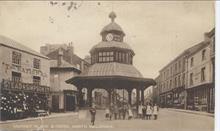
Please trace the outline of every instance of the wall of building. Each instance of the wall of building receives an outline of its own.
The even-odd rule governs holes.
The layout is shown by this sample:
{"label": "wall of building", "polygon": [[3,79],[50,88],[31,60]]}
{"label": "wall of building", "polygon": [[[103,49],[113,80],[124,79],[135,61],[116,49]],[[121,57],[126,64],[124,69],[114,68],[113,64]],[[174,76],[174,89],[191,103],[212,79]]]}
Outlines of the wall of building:
{"label": "wall of building", "polygon": [[3,66],[2,68],[3,64],[2,66],[2,60],[4,56],[3,55],[2,50],[3,48],[1,44],[0,47],[0,84],[3,78]]}
{"label": "wall of building", "polygon": [[[21,73],[21,82],[26,83],[33,83],[33,76],[38,76],[41,78],[41,82],[40,85],[47,86],[49,87],[50,85],[50,66],[49,59],[40,57],[35,55],[30,54],[25,52],[10,48],[4,46],[0,46],[1,55],[0,64],[0,70],[1,68],[0,75],[0,81],[3,79],[11,80],[12,78],[12,71]],[[16,66],[13,64],[12,63],[12,52],[15,51],[21,53],[21,64],[20,66]],[[33,68],[33,62],[34,58],[40,59],[40,69],[37,69]]]}
{"label": "wall of building", "polygon": [[[58,104],[59,102],[59,109],[60,111],[64,111],[65,109],[65,95],[63,91],[66,90],[75,90],[75,91],[77,90],[75,86],[70,84],[67,84],[65,81],[73,77],[74,76],[78,75],[79,74],[75,72],[75,71],[67,69],[51,69],[50,74],[51,91],[52,92],[50,100],[51,99],[52,101],[52,96],[54,95],[58,95],[59,97]],[[50,107],[52,107],[52,103],[50,103]]]}
{"label": "wall of building", "polygon": [[[188,71],[187,76],[188,74],[187,80],[188,78],[187,88],[190,88],[201,85],[201,84],[210,83],[212,82],[212,69],[210,55],[210,46],[207,46],[198,51],[194,54],[192,54],[189,58],[188,56],[187,63]],[[205,79],[203,82],[201,79],[201,69],[204,68],[205,68]],[[190,74],[193,73],[193,84],[190,83]],[[205,58],[206,59],[202,60],[202,51],[204,51],[205,50]],[[193,57],[193,66],[191,66],[191,60]]]}
{"label": "wall of building", "polygon": [[159,84],[159,88],[161,88],[161,93],[169,91],[175,88],[181,87],[185,85],[185,56],[184,54],[180,56],[167,65],[167,66],[160,71],[160,78],[158,82]]}
{"label": "wall of building", "polygon": [[50,79],[51,87],[51,91],[56,91],[71,90],[77,90],[76,87],[72,86],[74,85],[69,84],[68,85],[65,81],[73,77],[73,76],[77,76],[79,74],[73,71],[68,70],[52,69],[50,73]]}

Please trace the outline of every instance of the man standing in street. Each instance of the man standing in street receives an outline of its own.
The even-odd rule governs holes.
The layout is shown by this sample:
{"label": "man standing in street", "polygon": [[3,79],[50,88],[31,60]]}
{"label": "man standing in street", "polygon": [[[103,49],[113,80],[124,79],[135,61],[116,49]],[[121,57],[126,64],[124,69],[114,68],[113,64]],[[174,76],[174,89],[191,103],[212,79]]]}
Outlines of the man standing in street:
{"label": "man standing in street", "polygon": [[92,125],[94,125],[95,121],[95,117],[96,113],[95,105],[94,105],[90,108],[91,120]]}

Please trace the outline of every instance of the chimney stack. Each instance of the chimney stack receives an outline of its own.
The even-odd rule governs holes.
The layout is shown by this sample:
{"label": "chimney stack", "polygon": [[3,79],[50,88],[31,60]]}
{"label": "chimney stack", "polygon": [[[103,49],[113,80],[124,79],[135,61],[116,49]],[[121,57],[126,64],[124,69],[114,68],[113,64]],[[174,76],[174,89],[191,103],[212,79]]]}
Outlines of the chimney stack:
{"label": "chimney stack", "polygon": [[81,60],[81,64],[80,69],[82,73],[84,70],[84,60]]}
{"label": "chimney stack", "polygon": [[61,66],[62,65],[63,57],[63,52],[61,48],[59,48],[58,55],[58,66]]}
{"label": "chimney stack", "polygon": [[73,42],[70,42],[67,49],[68,50],[68,54],[70,61],[71,64],[73,64],[72,60],[73,58],[74,51],[73,46]]}

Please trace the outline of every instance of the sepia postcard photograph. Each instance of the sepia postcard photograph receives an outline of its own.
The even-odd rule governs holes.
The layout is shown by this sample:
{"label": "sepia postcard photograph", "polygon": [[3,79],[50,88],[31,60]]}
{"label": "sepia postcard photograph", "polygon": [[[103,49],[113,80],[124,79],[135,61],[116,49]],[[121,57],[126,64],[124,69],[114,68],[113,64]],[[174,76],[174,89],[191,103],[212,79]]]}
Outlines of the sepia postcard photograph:
{"label": "sepia postcard photograph", "polygon": [[202,1],[117,1],[55,0],[25,0],[11,1],[2,0],[0,4],[0,131],[76,131],[80,130],[135,131],[217,131],[216,124],[216,92],[215,88],[216,72],[216,46],[215,41],[216,37],[216,1],[212,0]]}

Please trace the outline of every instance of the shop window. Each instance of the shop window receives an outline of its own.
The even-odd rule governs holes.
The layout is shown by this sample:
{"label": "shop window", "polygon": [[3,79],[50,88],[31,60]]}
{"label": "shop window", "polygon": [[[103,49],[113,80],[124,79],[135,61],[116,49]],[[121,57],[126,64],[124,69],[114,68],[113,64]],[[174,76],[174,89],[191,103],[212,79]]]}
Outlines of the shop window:
{"label": "shop window", "polygon": [[205,68],[204,66],[201,70],[201,81],[205,81]]}
{"label": "shop window", "polygon": [[21,53],[13,51],[12,54],[12,62],[13,64],[17,64],[20,65],[21,63]]}
{"label": "shop window", "polygon": [[20,82],[21,80],[21,73],[16,72],[12,72],[12,81],[15,82]]}
{"label": "shop window", "polygon": [[190,85],[193,85],[193,73],[190,73]]}
{"label": "shop window", "polygon": [[34,58],[33,63],[33,68],[38,69],[40,69],[40,59],[38,59]]}
{"label": "shop window", "polygon": [[194,64],[194,60],[193,56],[190,60],[190,66],[192,67]]}
{"label": "shop window", "polygon": [[40,85],[41,79],[39,76],[33,76],[33,84],[38,85]]}
{"label": "shop window", "polygon": [[202,53],[202,61],[206,59],[206,50],[203,50]]}

